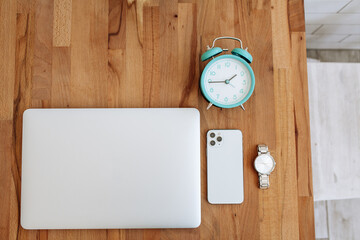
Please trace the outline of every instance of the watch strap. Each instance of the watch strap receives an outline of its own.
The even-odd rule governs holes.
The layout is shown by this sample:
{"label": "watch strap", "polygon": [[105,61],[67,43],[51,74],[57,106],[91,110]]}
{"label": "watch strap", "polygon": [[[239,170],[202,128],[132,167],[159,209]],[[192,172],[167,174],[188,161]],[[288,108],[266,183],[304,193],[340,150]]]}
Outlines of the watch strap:
{"label": "watch strap", "polygon": [[268,189],[270,185],[269,180],[269,175],[263,174],[259,174],[259,185],[260,189]]}
{"label": "watch strap", "polygon": [[268,146],[266,145],[258,145],[257,149],[258,147],[258,152],[259,156],[261,154],[267,154],[268,152]]}
{"label": "watch strap", "polygon": [[[268,189],[270,185],[269,180],[269,175],[259,173],[259,185],[260,189]],[[266,145],[257,145],[258,155],[265,154],[266,154],[270,151],[268,151],[268,146]]]}

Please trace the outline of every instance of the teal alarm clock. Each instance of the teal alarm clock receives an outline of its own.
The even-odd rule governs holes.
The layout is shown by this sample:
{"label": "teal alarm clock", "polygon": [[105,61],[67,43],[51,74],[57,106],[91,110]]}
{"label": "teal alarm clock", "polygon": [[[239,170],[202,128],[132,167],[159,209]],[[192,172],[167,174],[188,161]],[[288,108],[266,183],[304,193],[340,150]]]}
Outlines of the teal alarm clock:
{"label": "teal alarm clock", "polygon": [[[213,105],[222,108],[232,108],[240,106],[245,111],[243,104],[249,99],[253,92],[255,87],[255,76],[250,64],[253,60],[251,54],[245,49],[243,49],[241,40],[233,37],[219,37],[214,39],[211,49],[208,45],[208,49],[201,57],[202,61],[212,60],[207,64],[202,73],[200,81],[200,87],[202,93],[209,103],[207,110]],[[221,39],[231,39],[240,42],[241,48],[234,48],[231,52],[231,54],[227,54],[216,56],[229,49],[223,49],[219,47],[215,47],[215,42]]]}

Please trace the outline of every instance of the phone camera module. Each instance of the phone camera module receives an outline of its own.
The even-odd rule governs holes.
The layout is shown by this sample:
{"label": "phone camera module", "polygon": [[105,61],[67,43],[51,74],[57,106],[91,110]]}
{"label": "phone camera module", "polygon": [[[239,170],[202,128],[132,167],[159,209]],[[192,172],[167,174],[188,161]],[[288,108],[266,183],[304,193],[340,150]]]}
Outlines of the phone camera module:
{"label": "phone camera module", "polygon": [[212,140],[211,142],[210,140],[210,145],[213,146],[216,144],[214,140]]}

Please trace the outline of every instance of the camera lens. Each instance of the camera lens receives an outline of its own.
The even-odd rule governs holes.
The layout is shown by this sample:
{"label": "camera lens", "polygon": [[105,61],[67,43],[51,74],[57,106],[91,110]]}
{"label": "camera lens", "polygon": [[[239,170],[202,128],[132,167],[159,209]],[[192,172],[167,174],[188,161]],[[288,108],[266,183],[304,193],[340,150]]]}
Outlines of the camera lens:
{"label": "camera lens", "polygon": [[222,137],[218,136],[220,137],[217,137],[217,141],[220,142],[222,141]]}
{"label": "camera lens", "polygon": [[210,140],[210,145],[214,146],[215,145],[215,141],[213,139],[211,142]]}
{"label": "camera lens", "polygon": [[213,138],[215,137],[215,133],[211,132],[213,133],[210,133],[210,137]]}

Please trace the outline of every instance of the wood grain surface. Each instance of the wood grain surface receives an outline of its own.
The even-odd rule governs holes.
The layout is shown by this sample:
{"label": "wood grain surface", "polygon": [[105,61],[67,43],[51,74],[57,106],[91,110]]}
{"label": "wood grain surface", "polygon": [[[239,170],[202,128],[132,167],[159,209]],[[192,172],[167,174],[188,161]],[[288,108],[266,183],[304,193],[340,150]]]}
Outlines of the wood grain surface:
{"label": "wood grain surface", "polygon": [[[0,239],[38,239],[42,240],[73,239],[256,239],[315,239],[309,127],[308,97],[303,2],[299,0],[177,0],[53,0],[0,0],[0,233]],[[100,107],[197,107],[201,114],[201,137],[202,225],[196,229],[106,230],[50,230],[32,231],[24,230],[19,224],[21,176],[21,153],[22,113],[29,108],[56,108]],[[254,58],[252,65],[256,79],[256,87],[253,95],[245,105],[246,111],[239,109],[221,109],[213,107],[207,111],[207,103],[199,91],[199,77],[206,63],[201,63],[200,56],[215,37],[225,35],[240,37]],[[242,205],[210,205],[206,199],[206,131],[215,128],[237,128],[244,132],[244,165],[245,199]],[[271,176],[271,186],[269,190],[258,190],[258,178],[252,164],[256,154],[256,146],[261,143],[267,144],[277,163],[275,170]],[[222,40],[218,44],[231,49],[235,46],[235,42]]]}

